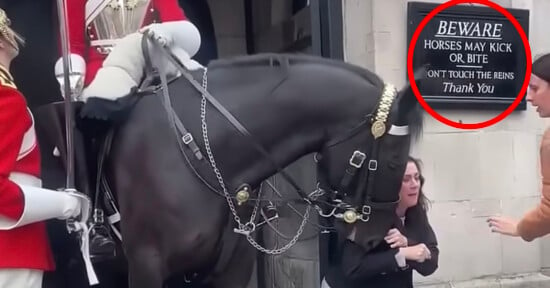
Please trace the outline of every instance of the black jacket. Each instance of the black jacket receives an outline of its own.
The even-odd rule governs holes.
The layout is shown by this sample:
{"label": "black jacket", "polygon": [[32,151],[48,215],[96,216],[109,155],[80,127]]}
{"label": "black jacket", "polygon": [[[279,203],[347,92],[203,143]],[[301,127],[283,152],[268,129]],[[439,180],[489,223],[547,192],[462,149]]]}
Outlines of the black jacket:
{"label": "black jacket", "polygon": [[405,224],[400,226],[400,219],[395,228],[408,238],[409,246],[413,246],[423,242],[431,252],[431,258],[421,263],[414,261],[407,261],[407,266],[404,270],[398,266],[394,256],[400,251],[396,248],[392,248],[384,241],[371,251],[367,252],[359,245],[347,239],[338,239],[336,247],[331,248],[333,254],[325,278],[331,288],[406,288],[413,287],[413,269],[423,276],[427,276],[435,272],[438,267],[438,259],[439,253],[436,236],[430,225],[425,211],[418,205],[407,210]]}

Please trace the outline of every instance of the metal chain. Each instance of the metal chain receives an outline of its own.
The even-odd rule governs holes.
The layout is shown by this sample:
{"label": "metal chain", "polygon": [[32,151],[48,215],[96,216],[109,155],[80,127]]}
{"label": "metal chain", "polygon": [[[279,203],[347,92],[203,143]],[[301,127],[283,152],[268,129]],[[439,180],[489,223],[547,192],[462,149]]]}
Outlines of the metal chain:
{"label": "metal chain", "polygon": [[269,250],[269,249],[264,248],[261,246],[249,235],[246,236],[249,243],[253,246],[258,250],[267,254],[275,255],[284,253],[285,252],[293,246],[294,246],[303,232],[308,219],[309,219],[309,214],[311,206],[309,205],[308,205],[301,224],[296,235],[286,245],[278,249]]}
{"label": "metal chain", "polygon": [[[235,221],[241,230],[247,231],[246,237],[250,244],[260,251],[269,254],[279,254],[283,253],[295,245],[302,233],[309,218],[310,206],[308,205],[302,222],[295,237],[286,245],[281,248],[272,250],[267,249],[258,244],[250,235],[255,229],[254,220],[258,207],[260,204],[259,197],[251,216],[250,221],[243,225],[240,218],[237,214],[235,207],[224,183],[223,178],[217,166],[212,152],[210,147],[206,119],[206,98],[203,93],[201,101],[201,112],[202,132],[205,146],[208,157],[217,179],[222,189]],[[204,68],[202,85],[205,91],[207,89],[207,68]],[[260,194],[261,192],[261,186],[260,188]]]}
{"label": "metal chain", "polygon": [[[201,110],[202,132],[205,146],[210,163],[213,169],[219,183],[222,189],[231,211],[234,217],[234,220],[238,223],[240,230],[245,228],[241,221],[240,217],[238,216],[230,195],[228,193],[221,174],[217,166],[212,153],[210,146],[208,135],[206,119],[206,98],[203,93],[201,103]],[[202,85],[205,90],[207,90],[207,67],[204,68]]]}
{"label": "metal chain", "polygon": [[251,214],[249,222],[245,225],[255,225],[253,224],[257,214],[258,209],[260,205],[260,202],[261,194],[263,186],[263,181],[260,185],[258,192],[258,198],[256,201],[256,205],[255,205]]}

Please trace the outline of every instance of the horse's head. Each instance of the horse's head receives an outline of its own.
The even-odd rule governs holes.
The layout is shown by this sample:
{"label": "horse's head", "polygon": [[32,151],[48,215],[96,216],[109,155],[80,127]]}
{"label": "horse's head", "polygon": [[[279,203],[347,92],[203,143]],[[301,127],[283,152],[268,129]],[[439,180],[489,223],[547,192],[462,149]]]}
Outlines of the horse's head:
{"label": "horse's head", "polygon": [[[322,188],[326,191],[331,191],[335,207],[330,207],[337,219],[336,224],[338,233],[345,237],[353,237],[356,242],[369,250],[379,244],[397,219],[396,208],[399,201],[399,193],[408,158],[412,135],[420,132],[422,124],[422,117],[417,100],[408,85],[399,92],[390,85],[386,85],[376,106],[370,111],[365,111],[366,117],[352,129],[330,137],[316,158]],[[425,75],[422,71],[414,75],[417,79]]]}

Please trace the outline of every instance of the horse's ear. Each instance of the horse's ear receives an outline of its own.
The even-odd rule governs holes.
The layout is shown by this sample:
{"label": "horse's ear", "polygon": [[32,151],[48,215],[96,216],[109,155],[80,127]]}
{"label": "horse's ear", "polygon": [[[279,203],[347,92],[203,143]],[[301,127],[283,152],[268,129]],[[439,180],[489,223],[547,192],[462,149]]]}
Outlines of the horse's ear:
{"label": "horse's ear", "polygon": [[[398,114],[397,125],[408,125],[410,112],[419,109],[419,103],[412,89],[410,82],[407,81],[407,83],[398,93],[397,103],[398,105]],[[414,71],[414,78],[417,86],[420,87],[422,80],[426,78],[429,65],[425,65]]]}

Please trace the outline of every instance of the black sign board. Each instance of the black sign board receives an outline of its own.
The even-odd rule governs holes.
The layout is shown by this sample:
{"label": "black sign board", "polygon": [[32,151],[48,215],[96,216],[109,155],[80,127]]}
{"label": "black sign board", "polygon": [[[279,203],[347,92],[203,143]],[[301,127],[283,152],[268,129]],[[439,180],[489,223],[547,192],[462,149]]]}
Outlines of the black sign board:
{"label": "black sign board", "polygon": [[[415,46],[413,61],[413,69],[429,64],[428,79],[417,85],[424,99],[432,108],[457,109],[493,109],[504,110],[515,101],[521,89],[525,79],[526,63],[525,48],[519,33],[511,22],[501,13],[487,6],[456,5],[443,10],[428,22],[420,34]],[[408,2],[408,48],[413,35],[420,22],[440,4],[416,2]],[[527,37],[529,28],[529,10],[507,9],[515,18],[522,27]],[[516,110],[525,110],[526,104],[524,95]]]}

